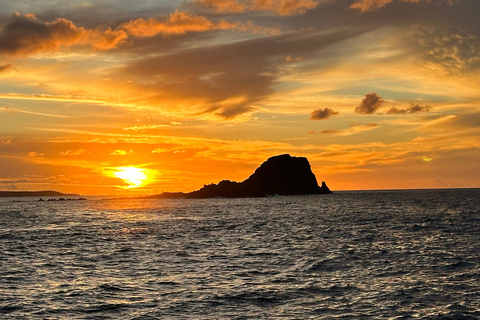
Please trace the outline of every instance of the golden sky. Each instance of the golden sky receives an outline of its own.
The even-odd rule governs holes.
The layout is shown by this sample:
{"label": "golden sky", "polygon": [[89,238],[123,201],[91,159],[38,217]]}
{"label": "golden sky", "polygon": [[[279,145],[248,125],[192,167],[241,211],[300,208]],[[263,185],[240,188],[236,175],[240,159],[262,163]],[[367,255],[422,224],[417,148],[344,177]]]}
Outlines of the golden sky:
{"label": "golden sky", "polygon": [[0,190],[53,190],[86,194],[149,194],[167,191],[190,191],[224,179],[243,181],[269,156],[287,153],[308,158],[318,181],[326,181],[331,190],[480,187],[480,0],[296,0],[62,1],[0,1]]}

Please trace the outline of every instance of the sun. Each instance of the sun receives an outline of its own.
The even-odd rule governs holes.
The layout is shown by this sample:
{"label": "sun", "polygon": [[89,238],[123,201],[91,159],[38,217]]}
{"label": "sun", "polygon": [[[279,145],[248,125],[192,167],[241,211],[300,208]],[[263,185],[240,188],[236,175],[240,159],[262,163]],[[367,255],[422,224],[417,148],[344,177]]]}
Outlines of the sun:
{"label": "sun", "polygon": [[114,176],[121,179],[129,185],[125,188],[136,188],[141,186],[145,184],[150,179],[149,174],[150,176],[150,170],[134,167],[117,167],[113,173]]}

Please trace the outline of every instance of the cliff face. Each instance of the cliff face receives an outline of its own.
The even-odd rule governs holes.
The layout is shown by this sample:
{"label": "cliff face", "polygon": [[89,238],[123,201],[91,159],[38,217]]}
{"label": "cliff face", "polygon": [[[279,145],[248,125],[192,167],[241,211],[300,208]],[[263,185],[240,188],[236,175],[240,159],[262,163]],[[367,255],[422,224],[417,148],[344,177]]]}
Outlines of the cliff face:
{"label": "cliff face", "polygon": [[318,186],[316,178],[311,169],[308,160],[302,157],[293,157],[287,154],[271,157],[266,161],[247,179],[241,183],[224,180],[217,184],[206,185],[199,190],[184,194],[179,193],[173,194],[162,194],[161,197],[172,197],[199,198],[224,197],[230,198],[237,197],[260,197],[270,195],[326,194],[324,193],[332,193],[323,181],[321,187]]}

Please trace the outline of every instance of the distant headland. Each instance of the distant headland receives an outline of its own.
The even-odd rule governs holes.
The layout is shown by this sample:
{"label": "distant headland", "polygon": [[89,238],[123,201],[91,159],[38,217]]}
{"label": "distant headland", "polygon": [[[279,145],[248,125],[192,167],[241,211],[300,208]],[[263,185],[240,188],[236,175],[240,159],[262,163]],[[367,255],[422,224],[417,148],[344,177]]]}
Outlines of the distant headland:
{"label": "distant headland", "polygon": [[248,197],[263,197],[273,195],[282,195],[323,194],[332,193],[324,182],[319,186],[307,159],[303,157],[293,157],[288,154],[284,154],[271,157],[261,164],[250,177],[242,182],[237,182],[226,180],[221,181],[217,184],[204,185],[201,189],[187,193],[178,192],[174,193],[170,192],[166,192],[158,195],[151,196],[151,198],[178,198],[197,199],[219,197],[231,198]]}
{"label": "distant headland", "polygon": [[66,196],[78,196],[78,194],[65,194],[60,192],[48,190],[44,191],[0,191],[0,197],[54,197],[61,196],[59,197]]}

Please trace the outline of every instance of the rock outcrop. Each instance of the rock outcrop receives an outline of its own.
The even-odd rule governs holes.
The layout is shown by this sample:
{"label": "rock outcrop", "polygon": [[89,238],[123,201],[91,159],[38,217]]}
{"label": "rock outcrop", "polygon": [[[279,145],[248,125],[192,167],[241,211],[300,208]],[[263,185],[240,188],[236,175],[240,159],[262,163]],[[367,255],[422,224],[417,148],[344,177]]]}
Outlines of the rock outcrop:
{"label": "rock outcrop", "polygon": [[254,196],[260,196],[276,194],[281,195],[310,194],[325,193],[329,188],[322,189],[318,186],[316,178],[312,171],[309,163],[307,159],[303,157],[293,157],[287,154],[276,156],[270,158],[266,161],[248,178],[241,184]]}
{"label": "rock outcrop", "polygon": [[312,194],[321,194],[332,193],[324,182],[319,186],[307,159],[303,157],[293,157],[288,154],[268,158],[249,178],[242,182],[235,182],[227,180],[220,181],[218,184],[212,184],[206,185],[199,190],[188,193],[164,193],[155,197],[170,198],[191,198],[196,199],[201,198],[224,197],[228,198],[243,197],[261,197],[271,195],[289,195]]}

